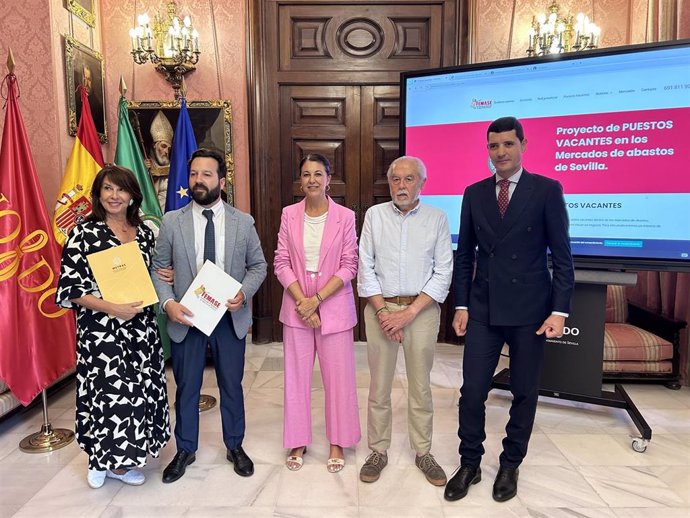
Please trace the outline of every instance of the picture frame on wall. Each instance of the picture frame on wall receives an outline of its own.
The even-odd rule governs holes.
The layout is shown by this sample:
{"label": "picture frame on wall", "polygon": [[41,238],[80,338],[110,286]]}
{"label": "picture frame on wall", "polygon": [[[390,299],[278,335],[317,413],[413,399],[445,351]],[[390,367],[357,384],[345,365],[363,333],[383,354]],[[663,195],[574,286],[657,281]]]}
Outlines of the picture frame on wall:
{"label": "picture frame on wall", "polygon": [[81,96],[77,91],[78,85],[84,85],[87,91],[89,103],[97,132],[101,143],[106,143],[108,139],[105,103],[104,72],[103,58],[101,54],[83,45],[69,36],[65,36],[65,66],[67,97],[67,114],[69,135],[76,137],[79,119],[81,115]]}
{"label": "picture frame on wall", "polygon": [[[167,185],[167,177],[174,135],[181,104],[177,101],[128,101],[129,117],[147,166],[151,175],[159,202],[164,208]],[[187,107],[197,146],[216,149],[224,155],[227,168],[225,193],[224,197],[229,204],[234,205],[234,166],[232,136],[232,113],[230,100],[187,100]]]}
{"label": "picture frame on wall", "polygon": [[65,0],[65,8],[91,27],[95,27],[95,17],[94,0]]}

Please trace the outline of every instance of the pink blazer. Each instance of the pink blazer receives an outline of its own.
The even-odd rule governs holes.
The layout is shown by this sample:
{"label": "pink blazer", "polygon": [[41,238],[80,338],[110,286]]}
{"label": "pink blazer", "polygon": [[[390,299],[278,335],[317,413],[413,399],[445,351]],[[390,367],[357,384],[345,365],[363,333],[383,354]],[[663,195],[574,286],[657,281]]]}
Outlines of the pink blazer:
{"label": "pink blazer", "polygon": [[[342,279],[344,286],[320,305],[319,310],[322,334],[329,334],[353,328],[357,322],[357,315],[351,282],[357,274],[358,252],[354,212],[336,203],[329,197],[328,213],[324,229],[320,250],[317,287],[322,288],[332,276],[336,275]],[[283,208],[274,261],[274,271],[279,281],[285,289],[283,295],[279,319],[283,324],[294,327],[307,327],[295,310],[296,305],[286,288],[296,281],[305,292],[307,271],[305,265],[304,245],[303,241],[304,229],[305,200]]]}

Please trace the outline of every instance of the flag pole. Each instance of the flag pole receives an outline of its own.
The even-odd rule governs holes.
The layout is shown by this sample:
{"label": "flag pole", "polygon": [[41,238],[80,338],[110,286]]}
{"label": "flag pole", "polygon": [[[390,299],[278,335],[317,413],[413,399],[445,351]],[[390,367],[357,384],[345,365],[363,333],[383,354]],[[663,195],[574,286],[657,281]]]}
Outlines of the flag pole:
{"label": "flag pole", "polygon": [[[199,411],[200,413],[211,409],[215,407],[217,403],[217,401],[215,397],[208,394],[200,394],[199,403]],[[183,76],[181,83],[180,92],[181,92],[181,96],[186,98],[187,90],[186,83]]]}
{"label": "flag pole", "polygon": [[[19,446],[20,450],[26,453],[41,453],[53,451],[61,448],[67,445],[73,441],[75,437],[73,431],[65,429],[53,429],[48,419],[47,396],[45,388],[42,392],[43,418],[44,421],[40,431],[30,435],[21,440]],[[7,62],[7,67],[10,74],[14,72],[15,64],[12,49],[9,47]]]}
{"label": "flag pole", "polygon": [[25,453],[44,453],[53,451],[61,448],[74,441],[75,435],[73,431],[66,429],[53,429],[48,418],[47,393],[45,389],[42,392],[43,417],[44,421],[40,431],[32,434],[22,439],[19,445],[20,450]]}
{"label": "flag pole", "polygon": [[[217,403],[217,399],[213,396],[206,394],[200,394],[198,406],[200,413],[211,409],[215,407]],[[119,89],[121,97],[125,97],[127,90],[127,86],[122,75],[121,75],[119,83]],[[145,152],[140,127],[137,127],[138,139],[143,151]],[[187,89],[183,78],[181,86],[181,90],[182,96],[186,96]]]}
{"label": "flag pole", "polygon": [[[48,452],[62,448],[74,440],[75,436],[73,431],[65,429],[53,429],[48,419],[47,396],[45,388],[42,392],[43,414],[43,424],[40,431],[30,435],[21,440],[19,446],[20,450],[27,453],[39,453]],[[8,54],[6,63],[9,77],[14,75],[15,62],[11,46],[8,50]],[[7,125],[4,130],[7,131]]]}
{"label": "flag pole", "polygon": [[[215,407],[217,403],[216,397],[206,394],[200,394],[199,403],[199,411],[200,413],[211,409]],[[181,92],[181,96],[186,98],[187,90],[186,83],[183,76],[181,83],[180,92]]]}
{"label": "flag pole", "polygon": [[13,74],[14,69],[15,65],[14,59],[11,47],[8,49],[7,66],[9,74]]}

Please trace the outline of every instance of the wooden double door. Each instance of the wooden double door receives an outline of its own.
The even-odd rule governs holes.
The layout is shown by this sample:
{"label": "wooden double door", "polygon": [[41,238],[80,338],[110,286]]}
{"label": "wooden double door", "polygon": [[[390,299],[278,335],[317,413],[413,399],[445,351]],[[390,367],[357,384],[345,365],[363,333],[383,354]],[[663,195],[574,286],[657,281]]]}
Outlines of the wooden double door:
{"label": "wooden double door", "polygon": [[298,164],[305,154],[315,152],[326,156],[331,163],[332,171],[329,195],[337,202],[352,209],[356,213],[358,236],[364,214],[371,205],[389,199],[389,191],[386,179],[386,171],[391,162],[399,156],[399,89],[398,85],[362,86],[351,85],[331,86],[281,86],[280,110],[281,142],[281,183],[291,187],[284,190],[281,200],[283,206],[299,201],[303,195],[300,190]]}
{"label": "wooden double door", "polygon": [[[252,211],[269,267],[269,275],[254,300],[253,340],[258,343],[282,340],[282,327],[278,320],[283,289],[271,272],[282,208],[301,199],[298,165],[303,156],[311,152],[323,154],[332,162],[332,172],[329,195],[337,202],[352,209],[356,215],[358,236],[367,208],[390,199],[386,176],[388,165],[400,155],[399,145],[400,117],[399,78],[400,71],[456,64],[458,18],[455,0],[406,1],[362,3],[341,0],[317,1],[250,0],[250,124],[250,143]],[[364,339],[363,325],[355,330],[355,339]]]}

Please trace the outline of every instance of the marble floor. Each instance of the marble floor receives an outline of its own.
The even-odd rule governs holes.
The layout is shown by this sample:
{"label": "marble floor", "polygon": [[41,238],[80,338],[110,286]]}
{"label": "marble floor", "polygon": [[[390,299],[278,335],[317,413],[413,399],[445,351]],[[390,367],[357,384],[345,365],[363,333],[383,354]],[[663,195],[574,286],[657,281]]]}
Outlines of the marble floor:
{"label": "marble floor", "polygon": [[[671,391],[660,385],[625,385],[654,432],[646,453],[637,453],[631,449],[631,436],[638,433],[624,410],[545,398],[540,399],[529,455],[522,466],[518,497],[500,505],[492,500],[491,489],[510,400],[507,392],[491,391],[487,406],[487,452],[482,466],[484,478],[463,501],[452,503],[443,500],[443,489],[431,486],[415,466],[406,431],[406,383],[401,353],[393,393],[394,414],[393,437],[388,466],[376,484],[359,483],[358,472],[368,452],[365,437],[355,449],[346,450],[347,464],[342,473],[328,474],[325,466],[328,450],[324,429],[322,384],[316,366],[313,391],[314,441],[299,472],[290,472],[283,466],[285,452],[282,448],[282,349],[280,344],[248,346],[245,379],[247,431],[244,447],[256,464],[255,475],[247,479],[236,476],[225,458],[218,408],[202,413],[198,460],[178,483],[162,485],[160,472],[176,453],[174,443],[168,444],[159,459],[152,459],[146,467],[147,483],[140,487],[129,487],[109,478],[101,489],[91,490],[86,483],[86,457],[74,443],[49,454],[24,454],[17,447],[23,437],[40,429],[42,414],[40,408],[31,409],[0,423],[0,516],[112,517],[197,516],[270,517],[488,517],[649,517],[690,518],[690,389]],[[457,405],[462,347],[439,344],[432,378],[435,410],[433,454],[450,475],[457,465]],[[50,397],[49,414],[53,428],[72,428],[74,416],[74,383]],[[358,394],[362,424],[366,424],[366,403],[369,378],[364,343],[356,344]],[[205,376],[204,393],[219,396],[214,373],[209,369]],[[174,382],[169,372],[170,395],[174,394]]]}

